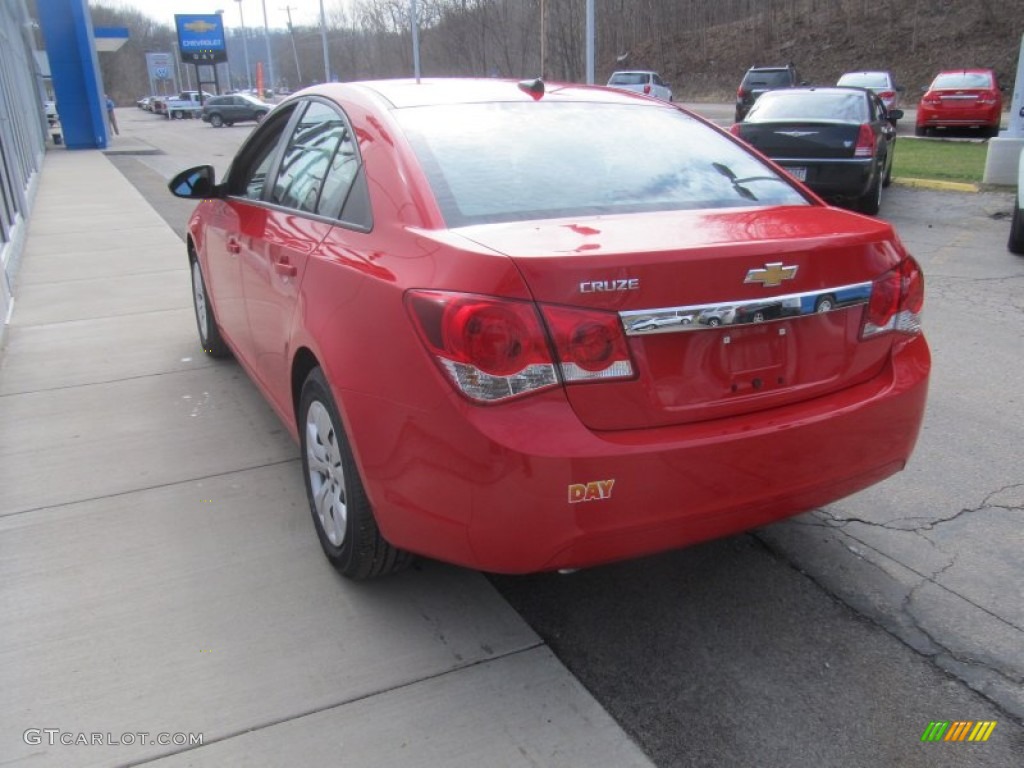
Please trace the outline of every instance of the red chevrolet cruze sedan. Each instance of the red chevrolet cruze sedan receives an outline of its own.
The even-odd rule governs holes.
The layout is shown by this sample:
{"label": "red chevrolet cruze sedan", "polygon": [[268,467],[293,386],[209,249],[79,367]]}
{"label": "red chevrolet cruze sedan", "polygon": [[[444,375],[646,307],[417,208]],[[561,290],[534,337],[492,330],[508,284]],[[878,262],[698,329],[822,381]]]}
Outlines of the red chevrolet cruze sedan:
{"label": "red chevrolet cruze sedan", "polygon": [[1002,115],[1002,95],[995,73],[987,68],[939,72],[919,102],[916,120],[916,135],[921,136],[930,133],[935,129],[962,128],[979,129],[984,136],[995,136],[999,133]]}
{"label": "red chevrolet cruze sedan", "polygon": [[418,554],[489,571],[515,573],[586,566],[678,547],[760,526],[841,498],[902,470],[913,449],[925,406],[931,356],[920,328],[923,273],[887,223],[832,208],[739,140],[676,106],[616,90],[530,81],[423,80],[333,84],[300,91],[276,107],[242,146],[223,181],[206,165],[182,172],[169,185],[175,195],[201,200],[188,224],[187,245],[201,345],[211,356],[235,355],[299,442],[309,503],[322,548],[339,571],[352,578],[379,577]]}

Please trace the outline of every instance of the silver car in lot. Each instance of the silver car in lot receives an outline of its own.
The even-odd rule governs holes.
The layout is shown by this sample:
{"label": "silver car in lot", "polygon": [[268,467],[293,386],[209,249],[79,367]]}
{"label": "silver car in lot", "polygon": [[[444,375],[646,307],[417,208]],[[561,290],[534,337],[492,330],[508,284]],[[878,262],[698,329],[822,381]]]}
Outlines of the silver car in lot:
{"label": "silver car in lot", "polygon": [[658,73],[650,70],[627,70],[614,72],[607,83],[608,87],[631,91],[651,96],[669,102],[673,101],[673,95],[668,83],[664,82]]}
{"label": "silver car in lot", "polygon": [[877,94],[885,106],[888,112],[898,108],[900,103],[900,96],[904,89],[903,86],[897,85],[894,75],[887,71],[856,71],[843,74],[837,82],[837,86],[848,86],[865,88],[871,90]]}

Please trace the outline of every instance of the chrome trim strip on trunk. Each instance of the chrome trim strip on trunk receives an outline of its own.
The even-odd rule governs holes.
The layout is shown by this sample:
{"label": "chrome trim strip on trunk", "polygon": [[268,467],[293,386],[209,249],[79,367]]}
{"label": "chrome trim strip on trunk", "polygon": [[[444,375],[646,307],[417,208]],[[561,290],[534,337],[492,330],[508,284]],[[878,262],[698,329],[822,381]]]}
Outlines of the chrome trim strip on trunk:
{"label": "chrome trim strip on trunk", "polygon": [[855,284],[806,292],[782,295],[753,300],[748,299],[705,304],[643,310],[621,311],[619,315],[627,336],[639,336],[652,334],[711,330],[720,327],[786,320],[818,313],[838,311],[849,307],[867,304],[871,296],[872,282]]}

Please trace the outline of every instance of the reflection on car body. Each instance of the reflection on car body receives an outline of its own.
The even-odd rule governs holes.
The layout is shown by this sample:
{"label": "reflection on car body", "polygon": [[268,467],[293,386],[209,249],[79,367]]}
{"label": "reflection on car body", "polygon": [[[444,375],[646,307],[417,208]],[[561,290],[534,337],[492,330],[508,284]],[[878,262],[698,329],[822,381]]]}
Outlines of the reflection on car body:
{"label": "reflection on car body", "polygon": [[[829,207],[737,139],[673,105],[610,90],[534,81],[426,80],[316,85],[283,100],[251,134],[219,183],[209,164],[182,171],[169,185],[176,195],[201,201],[189,221],[186,246],[200,343],[210,356],[234,355],[299,443],[306,497],[324,555],[347,577],[368,578],[395,571],[417,554],[480,569],[511,573],[591,566],[744,531],[848,495],[902,469],[911,453],[922,420],[930,361],[920,324],[924,277],[888,223]],[[864,297],[843,309],[805,312],[805,297],[831,295],[856,284]],[[660,147],[657,153],[622,153],[633,144]]]}

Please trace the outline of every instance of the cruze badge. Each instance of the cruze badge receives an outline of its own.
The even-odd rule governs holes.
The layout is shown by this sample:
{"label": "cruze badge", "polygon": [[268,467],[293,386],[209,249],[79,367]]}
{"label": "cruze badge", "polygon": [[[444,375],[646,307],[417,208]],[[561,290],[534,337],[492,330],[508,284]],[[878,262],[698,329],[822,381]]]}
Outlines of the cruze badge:
{"label": "cruze badge", "polygon": [[568,487],[568,499],[569,503],[575,503],[610,499],[615,481],[614,479],[605,480],[576,484],[570,484]]}
{"label": "cruze badge", "polygon": [[618,291],[639,290],[639,278],[632,278],[628,279],[621,279],[589,281],[579,283],[579,289],[581,293],[613,292]]}
{"label": "cruze badge", "polygon": [[764,268],[752,269],[747,272],[744,282],[745,284],[756,283],[760,283],[765,287],[773,287],[778,286],[785,280],[790,280],[795,278],[799,267],[795,265],[789,266],[783,266],[783,262],[767,263]]}

